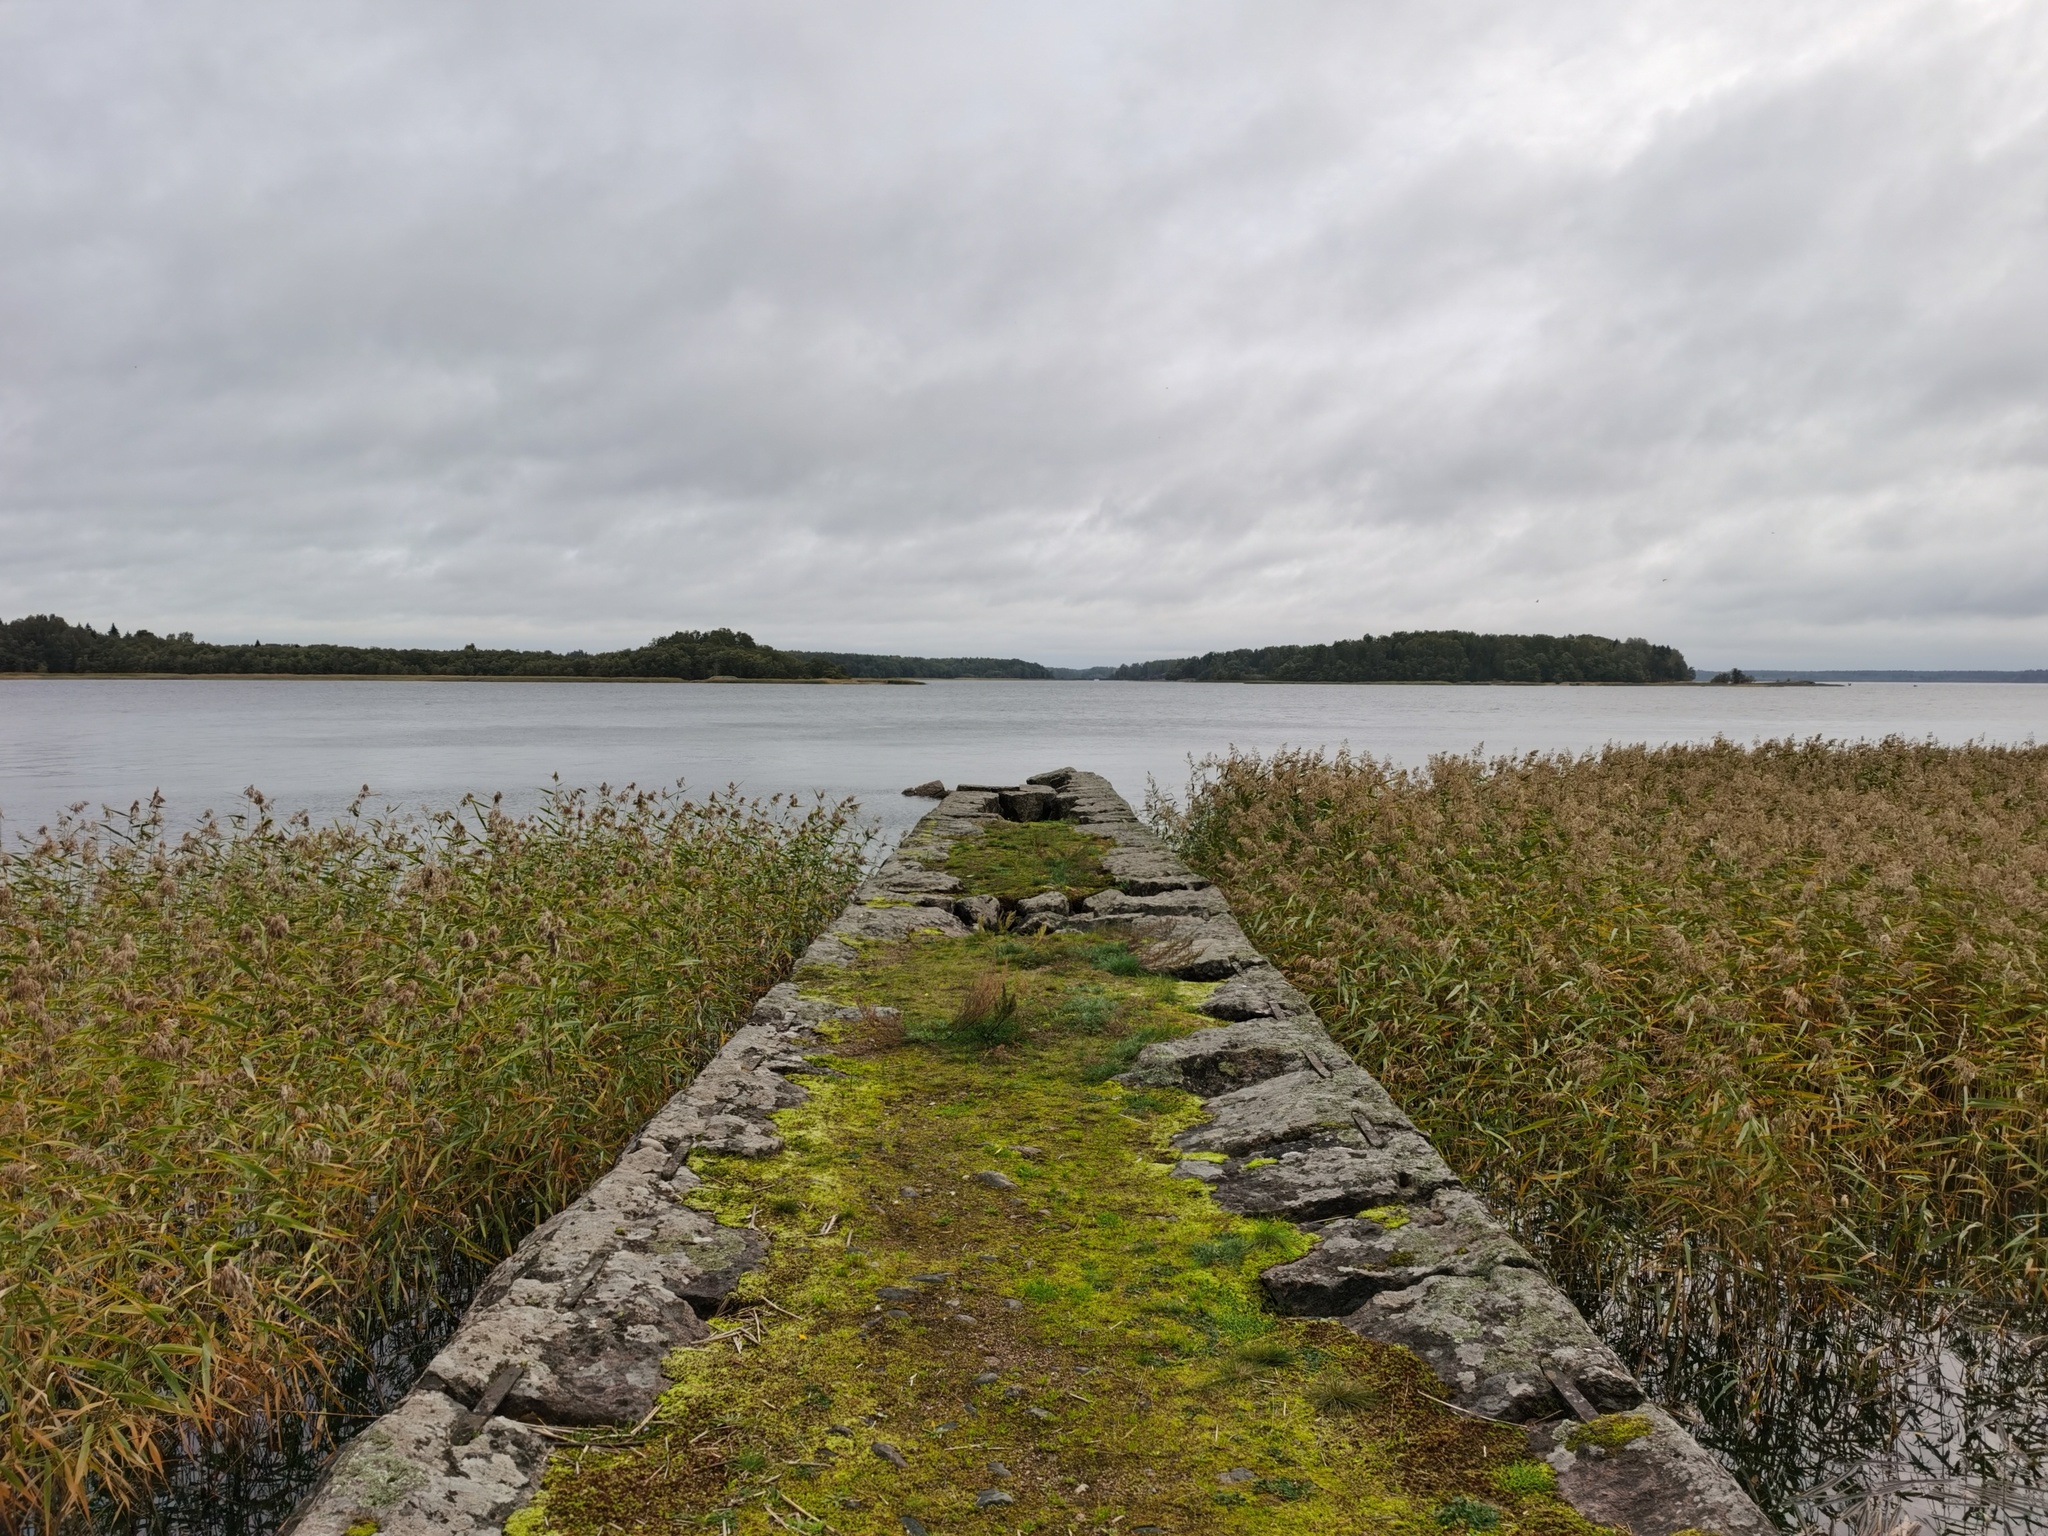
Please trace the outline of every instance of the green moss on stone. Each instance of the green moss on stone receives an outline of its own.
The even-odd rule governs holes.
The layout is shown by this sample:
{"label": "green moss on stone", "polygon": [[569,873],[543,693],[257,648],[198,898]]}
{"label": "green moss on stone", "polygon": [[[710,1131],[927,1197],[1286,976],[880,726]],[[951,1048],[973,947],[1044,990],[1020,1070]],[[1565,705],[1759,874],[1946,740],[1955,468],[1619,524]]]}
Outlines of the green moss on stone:
{"label": "green moss on stone", "polygon": [[[901,1010],[838,1028],[805,1104],[776,1116],[788,1150],[772,1159],[693,1158],[706,1183],[688,1198],[728,1222],[766,1228],[774,1246],[700,1346],[670,1356],[671,1387],[637,1445],[594,1444],[553,1459],[545,1483],[546,1532],[725,1530],[739,1536],[830,1528],[844,1536],[901,1536],[908,1516],[932,1531],[1064,1532],[1070,1527],[1333,1536],[1365,1529],[1422,1536],[1448,1501],[1494,1489],[1493,1471],[1522,1454],[1519,1431],[1457,1417],[1432,1400],[1442,1388],[1414,1355],[1359,1339],[1331,1322],[1278,1317],[1266,1307],[1258,1273],[1310,1250],[1310,1241],[1287,1222],[1242,1220],[1218,1208],[1200,1180],[1174,1178],[1170,1137],[1200,1116],[1192,1095],[1089,1081],[1104,1042],[1062,1009],[1075,985],[1101,986],[1116,999],[1110,1029],[1169,1036],[1208,1026],[1162,977],[1103,977],[1071,937],[1042,939],[1022,958],[997,934],[861,947],[857,966],[809,984],[841,1002]],[[998,967],[1016,997],[1017,1038],[991,1050],[916,1029],[954,1016],[969,986]],[[1552,1498],[1522,1506],[1508,1530],[1586,1536],[1593,1529]],[[1324,1403],[1336,1378],[1348,1384],[1342,1413]],[[990,1489],[1014,1502],[977,1506]]]}
{"label": "green moss on stone", "polygon": [[1646,1417],[1633,1413],[1614,1413],[1600,1416],[1572,1427],[1564,1436],[1564,1446],[1575,1453],[1593,1447],[1605,1450],[1616,1450],[1653,1433],[1654,1426]]}
{"label": "green moss on stone", "polygon": [[1050,890],[1062,890],[1070,901],[1079,901],[1115,884],[1099,862],[1115,845],[1104,839],[1082,832],[1067,822],[1002,823],[953,843],[943,867],[961,880],[969,893],[1018,900]]}

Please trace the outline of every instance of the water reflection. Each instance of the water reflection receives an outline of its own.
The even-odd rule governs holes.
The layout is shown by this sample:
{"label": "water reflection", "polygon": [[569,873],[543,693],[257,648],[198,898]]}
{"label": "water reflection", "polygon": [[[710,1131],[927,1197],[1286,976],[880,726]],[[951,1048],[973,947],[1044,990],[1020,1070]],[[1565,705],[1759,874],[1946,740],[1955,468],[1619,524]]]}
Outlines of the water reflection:
{"label": "water reflection", "polygon": [[1991,1322],[1930,1302],[1890,1312],[1838,1300],[1790,1297],[1755,1280],[1697,1268],[1681,1276],[1647,1265],[1595,1278],[1573,1274],[1574,1298],[1640,1377],[1650,1394],[1690,1420],[1701,1442],[1733,1469],[1782,1527],[1819,1536],[1943,1536],[1992,1532],[2048,1536],[2048,1318],[2038,1314]]}
{"label": "water reflection", "polygon": [[382,1328],[357,1356],[332,1368],[327,1391],[307,1391],[294,1412],[252,1416],[223,1433],[208,1435],[189,1429],[167,1451],[165,1476],[150,1508],[139,1510],[100,1509],[92,1526],[102,1536],[270,1536],[318,1481],[331,1456],[367,1424],[398,1403],[453,1332],[463,1309],[490,1266],[460,1259],[446,1265],[431,1286],[412,1293],[397,1311],[399,1320]]}

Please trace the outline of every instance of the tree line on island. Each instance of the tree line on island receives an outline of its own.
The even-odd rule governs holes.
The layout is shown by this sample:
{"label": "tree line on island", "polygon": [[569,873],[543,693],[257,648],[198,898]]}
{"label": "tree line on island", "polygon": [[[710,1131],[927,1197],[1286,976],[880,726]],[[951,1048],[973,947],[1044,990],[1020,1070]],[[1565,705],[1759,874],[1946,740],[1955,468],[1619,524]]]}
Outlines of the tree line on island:
{"label": "tree line on island", "polygon": [[196,640],[193,635],[75,625],[53,614],[0,621],[0,672],[78,674],[527,677],[797,680],[972,678],[1037,680],[1087,678],[1133,681],[1556,683],[1652,684],[1691,681],[1694,675],[1680,651],[1638,638],[1619,640],[1599,636],[1487,635],[1461,631],[1404,632],[1319,645],[1275,646],[1087,669],[1055,668],[1016,658],[936,658],[777,649],[733,629],[681,630],[636,648],[594,652],[465,647],[459,649],[270,643],[222,644]]}

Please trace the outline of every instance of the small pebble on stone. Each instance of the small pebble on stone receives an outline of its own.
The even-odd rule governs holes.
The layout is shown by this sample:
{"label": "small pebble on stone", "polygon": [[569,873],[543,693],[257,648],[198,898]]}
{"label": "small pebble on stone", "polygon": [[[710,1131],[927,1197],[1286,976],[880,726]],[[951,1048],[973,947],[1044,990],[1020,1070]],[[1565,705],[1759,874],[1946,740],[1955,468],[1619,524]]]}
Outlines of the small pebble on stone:
{"label": "small pebble on stone", "polygon": [[987,1471],[992,1478],[999,1480],[1007,1480],[1013,1475],[1001,1460],[991,1460],[987,1465]]}
{"label": "small pebble on stone", "polygon": [[972,1383],[978,1386],[993,1384],[1000,1380],[1000,1374],[995,1371],[986,1371],[974,1377]]}
{"label": "small pebble on stone", "polygon": [[1030,1160],[1042,1159],[1045,1155],[1043,1150],[1035,1146],[1019,1145],[1011,1148],[1012,1153]]}
{"label": "small pebble on stone", "polygon": [[1249,1469],[1242,1467],[1233,1467],[1220,1476],[1218,1482],[1228,1485],[1251,1480],[1255,1474]]}
{"label": "small pebble on stone", "polygon": [[883,1301],[904,1301],[915,1299],[920,1293],[914,1289],[895,1286],[881,1286],[875,1294]]}
{"label": "small pebble on stone", "polygon": [[873,1454],[898,1469],[906,1469],[909,1464],[904,1454],[894,1445],[884,1442],[875,1442],[872,1446]]}
{"label": "small pebble on stone", "polygon": [[1017,1183],[998,1171],[986,1170],[974,1174],[974,1180],[987,1187],[1001,1191],[1010,1191],[1019,1188]]}
{"label": "small pebble on stone", "polygon": [[914,1516],[906,1514],[899,1517],[906,1536],[929,1536],[928,1530],[922,1522]]}
{"label": "small pebble on stone", "polygon": [[1029,1413],[1040,1420],[1050,1422],[1054,1416],[1051,1412],[1035,1405],[1026,1409]]}
{"label": "small pebble on stone", "polygon": [[929,1285],[945,1284],[951,1277],[947,1272],[932,1272],[916,1274],[909,1277],[914,1283]]}
{"label": "small pebble on stone", "polygon": [[1000,1304],[1007,1309],[1012,1310],[1021,1310],[1022,1306],[1021,1301],[1013,1298],[1000,1298]]}
{"label": "small pebble on stone", "polygon": [[980,1491],[976,1498],[976,1507],[980,1509],[1013,1504],[1015,1500],[1013,1495],[1004,1490],[991,1488]]}

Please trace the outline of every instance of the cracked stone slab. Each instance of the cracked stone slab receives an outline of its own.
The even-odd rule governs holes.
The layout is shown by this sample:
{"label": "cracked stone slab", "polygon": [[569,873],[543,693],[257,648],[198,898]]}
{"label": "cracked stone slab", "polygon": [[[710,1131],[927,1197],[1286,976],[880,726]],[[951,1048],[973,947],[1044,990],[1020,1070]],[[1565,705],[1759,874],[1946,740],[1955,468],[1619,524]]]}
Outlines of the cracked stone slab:
{"label": "cracked stone slab", "polygon": [[1650,1433],[1617,1448],[1574,1453],[1561,1444],[1573,1425],[1544,1426],[1531,1432],[1531,1443],[1557,1471],[1559,1493],[1586,1519],[1642,1536],[1674,1536],[1687,1529],[1723,1536],[1773,1536],[1774,1527],[1727,1469],[1708,1455],[1688,1432],[1659,1407],[1645,1402],[1629,1412],[1649,1425]]}
{"label": "cracked stone slab", "polygon": [[1427,1203],[1403,1208],[1380,1208],[1375,1216],[1332,1220],[1320,1228],[1318,1245],[1301,1259],[1266,1269],[1260,1277],[1277,1311],[1285,1315],[1331,1317],[1346,1315],[1380,1292],[1408,1287],[1432,1275],[1486,1276],[1502,1264],[1536,1268],[1535,1261],[1467,1190],[1447,1187],[1436,1192]]}
{"label": "cracked stone slab", "polygon": [[948,909],[923,906],[879,906],[858,905],[850,907],[827,928],[827,933],[838,938],[888,942],[900,942],[917,933],[932,932],[950,936],[962,935],[968,930]]}
{"label": "cracked stone slab", "polygon": [[714,1307],[768,1250],[759,1232],[722,1227],[707,1214],[683,1207],[643,1176],[615,1173],[541,1230],[490,1276],[455,1336],[429,1365],[424,1383],[466,1405],[474,1404],[499,1366],[515,1363],[526,1368],[502,1404],[502,1413],[559,1424],[636,1423],[666,1385],[659,1368],[667,1353],[708,1335],[696,1309]]}
{"label": "cracked stone slab", "polygon": [[1355,1130],[1349,1137],[1328,1139],[1323,1145],[1267,1149],[1279,1155],[1230,1160],[1212,1187],[1217,1204],[1235,1214],[1284,1217],[1297,1222],[1322,1220],[1391,1204],[1427,1201],[1440,1189],[1455,1186],[1458,1179],[1424,1137],[1409,1131],[1380,1132],[1379,1145],[1370,1145]]}
{"label": "cracked stone slab", "polygon": [[464,1407],[439,1391],[416,1391],[358,1435],[336,1457],[321,1484],[283,1529],[281,1536],[342,1536],[372,1520],[382,1536],[498,1536],[507,1517],[533,1497],[550,1444],[530,1426],[501,1417],[491,1417],[465,1445],[452,1444],[467,1413]]}
{"label": "cracked stone slab", "polygon": [[1140,847],[1119,847],[1102,856],[1101,865],[1125,892],[1139,896],[1207,888],[1211,883],[1195,874],[1176,858],[1156,849]]}
{"label": "cracked stone slab", "polygon": [[1546,1366],[1565,1373],[1600,1412],[1631,1410],[1643,1401],[1643,1392],[1611,1350],[1598,1339],[1566,1297],[1537,1270],[1502,1265],[1483,1278],[1435,1274],[1410,1287],[1378,1293],[1342,1321],[1342,1325],[1363,1337],[1411,1349],[1431,1366],[1458,1406],[1494,1419],[1525,1421],[1566,1415],[1570,1410],[1546,1374]]}
{"label": "cracked stone slab", "polygon": [[963,884],[958,877],[892,855],[862,885],[856,893],[855,902],[892,899],[933,898],[950,898],[963,893]]}
{"label": "cracked stone slab", "polygon": [[1184,888],[1143,895],[1130,894],[1120,889],[1105,890],[1086,899],[1082,905],[1091,914],[1104,917],[1125,918],[1152,916],[1216,917],[1229,914],[1228,904],[1222,893],[1210,885],[1197,888]]}
{"label": "cracked stone slab", "polygon": [[1222,982],[1211,995],[1198,1006],[1197,1011],[1219,1019],[1239,1021],[1265,1017],[1315,1019],[1314,1006],[1276,969],[1267,964],[1249,968]]}
{"label": "cracked stone slab", "polygon": [[[1305,1069],[1284,1073],[1211,1098],[1203,1106],[1207,1120],[1173,1137],[1173,1146],[1184,1151],[1208,1151],[1239,1155],[1268,1144],[1301,1140],[1323,1131],[1357,1130],[1361,1119],[1367,1126],[1412,1130],[1412,1123],[1377,1080],[1356,1065],[1345,1064],[1324,1075]],[[1255,1029],[1259,1026],[1238,1025],[1233,1030]]]}
{"label": "cracked stone slab", "polygon": [[1061,820],[1064,808],[1059,793],[1048,786],[1028,784],[999,791],[997,798],[1006,819],[1018,822]]}
{"label": "cracked stone slab", "polygon": [[[1329,1071],[1354,1070],[1339,1048],[1311,1021],[1305,1024],[1261,1020],[1208,1029],[1143,1048],[1132,1068],[1115,1079],[1126,1086],[1177,1088],[1208,1100],[1228,1095],[1239,1089],[1280,1077],[1313,1072],[1312,1063],[1320,1063]],[[1190,1150],[1234,1150],[1226,1147],[1190,1146]],[[1347,1113],[1339,1123],[1351,1123]]]}

